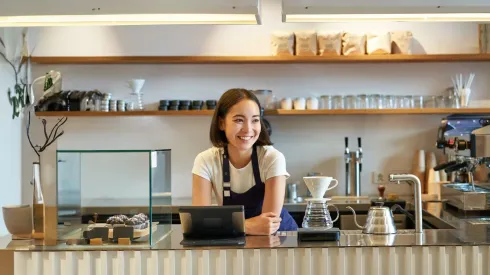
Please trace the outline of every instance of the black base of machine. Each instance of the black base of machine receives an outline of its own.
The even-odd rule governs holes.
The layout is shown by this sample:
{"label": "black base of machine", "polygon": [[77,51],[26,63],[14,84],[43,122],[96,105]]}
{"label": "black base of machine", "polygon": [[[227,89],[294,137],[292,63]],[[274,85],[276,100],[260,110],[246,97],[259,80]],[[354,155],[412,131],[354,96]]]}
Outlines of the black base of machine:
{"label": "black base of machine", "polygon": [[300,242],[313,241],[338,241],[340,238],[340,232],[339,228],[333,228],[329,229],[321,228],[299,228],[298,231],[298,241]]}

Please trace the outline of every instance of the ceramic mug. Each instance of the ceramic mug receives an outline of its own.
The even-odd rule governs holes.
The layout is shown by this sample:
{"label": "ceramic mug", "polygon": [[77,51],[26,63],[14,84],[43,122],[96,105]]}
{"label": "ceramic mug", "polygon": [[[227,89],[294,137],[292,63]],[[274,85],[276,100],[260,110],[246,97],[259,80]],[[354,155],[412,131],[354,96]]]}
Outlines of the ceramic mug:
{"label": "ceramic mug", "polygon": [[315,97],[309,97],[306,101],[306,109],[312,110],[316,110],[319,109],[319,102],[317,98]]}
{"label": "ceramic mug", "polygon": [[4,222],[9,233],[13,235],[22,236],[31,236],[33,228],[32,215],[32,207],[29,205],[9,205],[2,207],[3,212],[3,216]]}
{"label": "ceramic mug", "polygon": [[294,109],[297,110],[305,110],[306,106],[306,103],[304,98],[300,97],[299,97],[294,100]]}
{"label": "ceramic mug", "polygon": [[291,98],[286,98],[288,97],[284,98],[283,98],[280,103],[281,107],[281,109],[287,110],[291,110],[293,108],[293,104]]}

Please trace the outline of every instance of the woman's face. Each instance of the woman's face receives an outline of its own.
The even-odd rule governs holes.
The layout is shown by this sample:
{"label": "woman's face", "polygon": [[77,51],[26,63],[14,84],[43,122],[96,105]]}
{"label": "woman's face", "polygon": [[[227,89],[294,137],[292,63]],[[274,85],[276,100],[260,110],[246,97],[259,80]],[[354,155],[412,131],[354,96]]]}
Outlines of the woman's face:
{"label": "woman's face", "polygon": [[224,131],[229,144],[240,151],[245,151],[250,149],[257,140],[261,132],[260,113],[258,105],[252,100],[245,99],[234,105],[229,111],[224,120],[220,120],[220,129]]}

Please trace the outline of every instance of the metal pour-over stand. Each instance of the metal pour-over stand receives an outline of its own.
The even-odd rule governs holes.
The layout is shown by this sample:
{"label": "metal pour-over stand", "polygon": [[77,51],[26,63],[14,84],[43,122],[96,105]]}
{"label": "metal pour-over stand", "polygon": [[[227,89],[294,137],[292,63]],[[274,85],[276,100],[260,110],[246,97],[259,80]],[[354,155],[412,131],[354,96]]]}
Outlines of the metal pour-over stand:
{"label": "metal pour-over stand", "polygon": [[[327,204],[332,199],[323,197],[326,191],[334,188],[338,185],[338,181],[329,177],[315,176],[313,177],[304,177],[305,183],[313,197],[306,199],[307,203],[305,214],[301,228],[298,229],[298,241],[338,241],[340,237],[340,232],[339,228],[334,228],[333,226],[334,222],[338,220],[339,216],[339,210],[334,204]],[[328,209],[329,206],[333,206],[336,210],[337,214],[335,220],[332,220],[330,213]],[[333,180],[337,183],[331,187],[328,187]]]}

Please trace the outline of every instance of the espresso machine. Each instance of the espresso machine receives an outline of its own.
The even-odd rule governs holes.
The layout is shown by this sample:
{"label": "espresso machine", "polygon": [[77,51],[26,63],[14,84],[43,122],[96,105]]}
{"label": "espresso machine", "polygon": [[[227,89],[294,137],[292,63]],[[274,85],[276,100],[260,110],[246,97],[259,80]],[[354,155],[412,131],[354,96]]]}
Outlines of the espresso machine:
{"label": "espresso machine", "polygon": [[488,168],[490,168],[490,116],[486,115],[451,115],[442,120],[438,132],[436,147],[442,149],[447,158],[447,162],[439,165],[434,168],[435,171],[443,170],[448,174],[450,183],[441,185],[441,198],[451,205],[457,208],[465,211],[474,210],[490,210],[490,184],[488,180]]}

